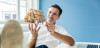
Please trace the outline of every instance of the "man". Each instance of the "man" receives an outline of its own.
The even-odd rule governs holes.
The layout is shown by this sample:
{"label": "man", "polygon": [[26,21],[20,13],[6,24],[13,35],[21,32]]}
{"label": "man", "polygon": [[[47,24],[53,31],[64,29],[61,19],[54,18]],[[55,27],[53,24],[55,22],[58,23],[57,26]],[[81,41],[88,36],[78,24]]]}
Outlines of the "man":
{"label": "man", "polygon": [[62,14],[62,10],[58,5],[54,4],[53,6],[52,4],[48,11],[47,15],[47,19],[46,22],[42,23],[44,24],[38,28],[39,25],[34,24],[36,25],[35,26],[33,29],[33,24],[31,24],[31,28],[29,23],[29,30],[31,31],[31,35],[27,45],[28,47],[29,48],[35,48],[35,46],[38,47],[36,46],[42,45],[46,45],[50,48],[54,48],[59,44],[60,40],[61,42],[69,45],[72,46],[74,45],[74,40],[65,30],[64,28],[63,30],[63,28],[56,25],[56,21],[59,19],[61,14]]}

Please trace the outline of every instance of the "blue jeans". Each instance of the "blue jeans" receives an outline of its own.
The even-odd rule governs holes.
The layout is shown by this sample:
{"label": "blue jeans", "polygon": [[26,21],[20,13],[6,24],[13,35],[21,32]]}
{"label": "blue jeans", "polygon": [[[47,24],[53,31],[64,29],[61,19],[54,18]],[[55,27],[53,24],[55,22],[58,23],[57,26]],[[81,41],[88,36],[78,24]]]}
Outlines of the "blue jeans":
{"label": "blue jeans", "polygon": [[37,47],[35,48],[49,48],[45,45],[41,45]]}

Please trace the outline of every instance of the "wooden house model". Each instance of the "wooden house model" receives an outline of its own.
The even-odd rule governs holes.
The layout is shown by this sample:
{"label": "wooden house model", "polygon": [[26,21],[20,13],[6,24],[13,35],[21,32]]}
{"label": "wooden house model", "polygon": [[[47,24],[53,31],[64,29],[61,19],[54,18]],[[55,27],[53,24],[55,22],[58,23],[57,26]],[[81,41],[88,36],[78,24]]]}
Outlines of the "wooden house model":
{"label": "wooden house model", "polygon": [[43,23],[45,21],[45,17],[44,16],[43,11],[38,10],[34,9],[30,9],[24,19],[24,22],[31,23]]}

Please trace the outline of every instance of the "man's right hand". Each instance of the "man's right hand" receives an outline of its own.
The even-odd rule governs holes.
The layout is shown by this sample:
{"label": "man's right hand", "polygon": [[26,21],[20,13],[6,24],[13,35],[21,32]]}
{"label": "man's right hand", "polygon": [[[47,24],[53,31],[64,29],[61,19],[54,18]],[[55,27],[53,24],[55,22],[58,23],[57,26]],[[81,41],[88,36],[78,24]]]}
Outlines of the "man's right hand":
{"label": "man's right hand", "polygon": [[[38,25],[35,24],[35,27],[33,28],[33,24],[32,23],[30,28],[30,23],[29,26],[28,26],[29,30],[31,31],[32,37],[33,39],[37,39],[37,36],[38,36],[38,31],[39,31],[40,27],[37,29],[37,27]],[[36,29],[37,29],[37,30]]]}

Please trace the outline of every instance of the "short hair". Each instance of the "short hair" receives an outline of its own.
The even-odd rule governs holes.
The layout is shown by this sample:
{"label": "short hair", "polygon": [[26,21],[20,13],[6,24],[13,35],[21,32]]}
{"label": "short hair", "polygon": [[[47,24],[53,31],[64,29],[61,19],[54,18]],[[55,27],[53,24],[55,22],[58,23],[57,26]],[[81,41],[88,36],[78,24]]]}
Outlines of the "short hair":
{"label": "short hair", "polygon": [[60,8],[61,7],[56,4],[54,4],[49,7],[53,7],[59,9],[59,17],[62,13],[62,9]]}
{"label": "short hair", "polygon": [[[21,27],[18,21],[14,20],[10,20],[6,22],[5,26],[4,26],[2,31],[1,34],[1,47],[4,48],[23,48],[23,32]],[[14,40],[13,41],[13,39],[14,39]]]}

